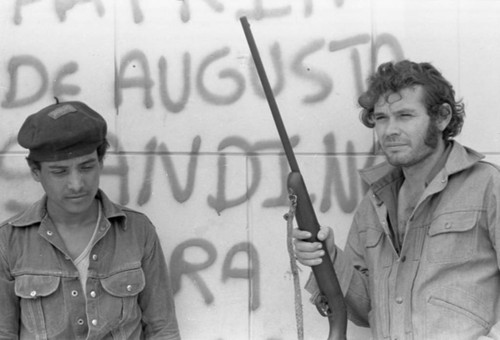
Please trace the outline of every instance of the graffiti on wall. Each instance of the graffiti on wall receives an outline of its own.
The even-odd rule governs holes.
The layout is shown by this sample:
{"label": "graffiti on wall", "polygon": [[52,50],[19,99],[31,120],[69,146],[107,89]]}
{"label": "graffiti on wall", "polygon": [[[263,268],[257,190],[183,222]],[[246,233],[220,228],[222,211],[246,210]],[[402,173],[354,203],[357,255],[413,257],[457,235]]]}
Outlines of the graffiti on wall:
{"label": "graffiti on wall", "polygon": [[[265,98],[252,62],[246,70],[232,66],[236,51],[231,45],[214,41],[213,45],[197,57],[189,51],[176,51],[174,56],[151,57],[144,49],[130,48],[116,56],[116,69],[110,73],[109,81],[114,89],[113,105],[118,110],[127,104],[124,92],[132,90],[140,93],[143,107],[168,114],[189,115],[189,104],[194,96],[214,108],[236,105],[248,93],[259,99]],[[353,93],[358,94],[364,90],[363,67],[359,48],[369,46],[371,53],[370,70],[378,63],[377,57],[380,50],[389,50],[395,59],[403,59],[403,48],[393,35],[384,33],[373,36],[367,33],[330,40],[322,37],[306,40],[296,44],[293,51],[286,51],[289,62],[285,63],[283,45],[275,40],[260,50],[269,56],[270,63],[268,72],[274,75],[273,91],[277,96],[286,91],[292,76],[310,85],[300,96],[301,105],[310,106],[327,101],[334,94],[336,78],[320,68],[306,66],[306,60],[320,53],[334,54],[348,51],[351,65],[350,76],[355,79]],[[199,157],[202,153],[203,137],[199,135],[192,137],[186,170],[180,171],[174,154],[170,152],[169,145],[157,136],[149,136],[141,151],[141,170],[131,173],[127,155],[118,136],[110,134],[109,138],[116,163],[105,165],[103,175],[117,182],[116,190],[119,203],[146,206],[154,199],[153,191],[162,189],[180,203],[188,202],[192,198],[200,177]],[[245,137],[222,131],[218,144],[212,180],[216,183],[214,191],[205,194],[206,207],[220,214],[248,203],[263,185],[264,166],[259,154],[266,151],[282,155],[280,141],[265,139],[251,141]],[[19,54],[14,52],[3,60],[7,79],[2,80],[4,91],[0,103],[3,115],[10,114],[9,110],[17,109],[36,103],[46,97],[77,97],[85,84],[72,82],[71,77],[80,71],[80,61],[71,59],[58,63],[40,57],[36,52]],[[340,210],[348,214],[352,213],[365,190],[357,175],[357,169],[368,167],[375,162],[375,157],[360,157],[352,140],[340,146],[334,132],[324,134],[318,153],[326,155],[344,154],[346,166],[342,167],[338,158],[328,157],[317,178],[322,190],[313,197],[322,213],[330,211],[336,201]],[[205,238],[190,238],[174,246],[170,259],[170,267],[174,290],[177,294],[181,289],[182,278],[186,277],[193,283],[206,305],[214,304],[215,295],[201,273],[214,266],[219,255],[216,246]],[[261,308],[261,264],[258,246],[250,242],[236,242],[223,257],[220,280],[223,284],[230,280],[247,280],[252,292],[249,303],[251,312]],[[250,177],[247,181],[246,191],[237,196],[229,196],[228,149],[237,150],[248,159]],[[239,8],[232,14],[236,19],[243,14],[254,20],[291,16],[292,5],[272,8],[261,0],[254,0],[252,8]],[[69,23],[68,14],[82,6],[92,6],[99,18],[107,14],[106,2],[98,0],[63,1],[53,0],[54,11],[61,25]],[[259,204],[264,209],[289,206],[285,179],[289,170],[284,157],[276,157],[276,177],[283,179],[273,196],[264,198]],[[0,157],[0,182],[29,179],[29,173],[10,166],[7,157]],[[36,4],[47,0],[16,0],[11,23],[18,26],[25,24],[24,12],[34,10]],[[178,1],[178,18],[185,24],[191,23],[199,13],[193,12],[190,0]],[[140,25],[149,19],[139,0],[131,0],[131,24]],[[5,200],[1,208],[13,214],[27,207],[26,203],[19,201],[13,195]],[[3,137],[0,154],[6,156],[17,143],[13,135]],[[223,1],[205,0],[205,5],[215,13],[224,13],[227,7]],[[203,261],[194,263],[187,260],[186,251],[195,247],[205,255]],[[25,94],[19,89],[27,76],[36,78],[37,88]],[[307,18],[313,15],[315,8],[312,0],[303,0],[302,15]],[[130,178],[140,173],[139,190],[133,196],[130,192]],[[171,82],[171,64],[181,64],[180,79]],[[223,90],[212,84],[213,71],[228,84]],[[243,254],[248,258],[247,267],[237,267],[235,258]],[[299,145],[303,136],[293,134],[291,141],[294,147]],[[331,7],[341,8],[345,2],[341,0],[330,0]]]}
{"label": "graffiti on wall", "polygon": [[[290,4],[277,7],[273,7],[270,0],[266,5],[262,0],[253,0],[249,7],[237,9],[233,14],[237,17],[246,16],[253,19],[260,20],[267,18],[285,17],[291,14],[293,8]],[[53,7],[59,21],[63,22],[67,20],[68,12],[77,10],[76,5],[81,5],[86,4],[93,7],[97,16],[102,17],[106,15],[106,4],[101,0],[50,0],[54,5]],[[23,21],[23,11],[29,10],[29,5],[41,0],[16,0],[14,6],[13,23],[19,26]],[[193,14],[193,9],[190,3],[192,0],[183,0],[178,2],[177,7],[178,18],[184,23],[189,23]],[[138,25],[146,20],[146,16],[139,0],[130,0],[131,16],[131,20]],[[206,7],[203,10],[210,10],[216,13],[222,13],[226,12],[225,2],[230,1],[205,0]],[[309,17],[313,14],[315,9],[313,0],[303,0],[302,13],[303,17]],[[345,0],[330,0],[332,7],[342,7]]]}
{"label": "graffiti on wall", "polygon": [[[281,144],[277,141],[263,141],[252,144],[240,137],[231,136],[223,139],[219,145],[219,152],[216,173],[216,192],[207,196],[207,206],[220,214],[222,211],[242,205],[252,198],[257,191],[263,177],[261,162],[257,155],[257,151],[272,150],[278,152],[281,148]],[[148,203],[152,197],[152,187],[161,188],[162,185],[168,185],[166,192],[170,192],[174,199],[180,203],[188,201],[193,193],[197,176],[199,151],[201,144],[201,138],[196,136],[192,143],[188,168],[185,172],[186,178],[181,178],[175,166],[174,157],[169,154],[167,145],[163,142],[159,143],[156,137],[151,138],[144,150],[145,158],[143,175],[139,192],[136,201],[132,203],[142,206]],[[343,154],[347,153],[347,168],[343,171],[338,160],[334,157],[329,158],[324,167],[323,194],[322,192],[320,212],[328,212],[332,205],[332,199],[336,200],[343,212],[352,213],[360,199],[360,195],[366,190],[359,188],[360,183],[356,170],[373,165],[376,157],[368,157],[364,164],[359,164],[356,154],[355,145],[349,141]],[[246,192],[237,197],[227,197],[227,156],[223,152],[228,147],[238,148],[249,157],[252,173]],[[127,156],[117,153],[118,164],[113,166],[106,165],[102,174],[107,176],[116,177],[120,183],[117,189],[120,204],[125,205],[131,203],[129,188],[129,179],[131,175],[127,161]],[[26,179],[30,176],[28,172],[24,172],[9,167],[6,162],[9,158],[3,157],[0,161],[0,180],[8,181]],[[285,180],[283,181],[280,190],[275,197],[270,197],[262,202],[262,208],[288,207],[288,197]],[[324,137],[325,152],[329,154],[336,154],[335,136],[331,133]],[[27,207],[13,197],[7,200],[4,208],[14,213]],[[279,162],[279,178],[285,179],[289,171],[285,158],[281,158]],[[5,153],[16,144],[15,139],[11,138],[0,150],[0,154]],[[119,142],[115,136],[109,135],[110,144],[119,150]],[[292,147],[299,143],[299,136],[291,136]],[[163,183],[154,183],[154,178],[166,179]],[[163,166],[160,170],[155,165],[157,161]],[[157,171],[164,175],[156,176]]]}
{"label": "graffiti on wall", "polygon": [[[168,112],[177,113],[184,111],[194,91],[206,102],[213,105],[233,105],[246,93],[248,81],[256,96],[264,97],[252,62],[246,76],[239,69],[229,66],[221,68],[220,64],[235,57],[230,45],[215,46],[202,57],[198,64],[194,66],[194,59],[190,51],[178,52],[182,72],[181,81],[175,81],[175,92],[181,92],[175,99],[169,91],[169,66],[174,60],[161,55],[157,60],[149,59],[147,53],[139,49],[132,49],[117,57],[118,72],[109,76],[115,85],[115,105],[118,109],[123,103],[123,90],[133,88],[143,92],[143,106],[149,109],[154,107],[153,91],[159,95],[160,101],[158,105]],[[371,70],[377,63],[377,56],[382,48],[389,50],[395,59],[403,59],[403,50],[397,39],[392,34],[382,33],[375,36],[365,33],[329,41],[324,38],[309,39],[297,44],[296,51],[286,51],[291,57],[290,66],[284,65],[282,48],[279,42],[273,42],[265,52],[270,54],[273,74],[276,80],[273,89],[276,96],[286,89],[288,77],[292,76],[310,83],[310,88],[316,88],[315,92],[303,95],[302,103],[306,105],[325,101],[334,89],[334,80],[331,75],[319,68],[312,69],[305,64],[305,60],[319,53],[336,53],[349,49],[351,54],[353,75],[356,83],[356,93],[361,92],[363,87],[360,56],[357,46],[371,46]],[[35,103],[48,93],[52,97],[76,96],[81,92],[80,84],[72,84],[66,79],[78,72],[79,68],[78,60],[71,60],[56,66],[52,74],[47,65],[50,61],[42,60],[35,54],[12,55],[7,62],[8,76],[8,89],[0,105],[4,108],[16,108]],[[69,11],[77,14],[82,6],[93,6],[97,17],[106,16],[106,7],[104,1],[74,0],[67,1],[55,0],[40,0],[30,1],[16,0],[12,16],[13,25],[23,25],[23,12],[36,11],[38,2],[53,2],[53,9],[60,23],[65,25]],[[237,18],[244,15],[254,20],[269,20],[292,16],[292,4],[275,7],[261,0],[254,0],[248,8],[236,8],[232,14]],[[20,97],[18,87],[22,74],[36,75],[39,79],[39,87],[29,94]],[[207,76],[212,68],[220,69],[218,76],[233,85],[224,87],[224,93],[218,93],[218,88],[210,88]],[[133,24],[140,25],[147,20],[139,0],[130,0],[130,11]],[[183,23],[189,23],[192,13],[190,1],[177,1],[178,12]],[[228,15],[224,1],[205,0],[206,8],[222,15]],[[303,16],[308,18],[314,13],[314,4],[312,0],[303,0]],[[326,6],[341,8],[345,2],[341,0],[332,0]],[[129,71],[138,68],[141,76],[128,76]],[[153,71],[153,65],[157,65],[157,69]],[[21,71],[30,70],[30,73]]]}
{"label": "graffiti on wall", "polygon": [[[217,89],[211,89],[207,84],[206,75],[212,66],[216,65],[232,52],[228,45],[213,51],[209,51],[195,71],[192,70],[192,58],[189,52],[182,53],[182,80],[175,83],[182,89],[178,99],[172,98],[168,88],[168,60],[163,56],[158,59],[158,78],[153,79],[150,62],[144,52],[137,49],[128,52],[120,59],[118,72],[115,82],[115,104],[118,109],[123,103],[123,90],[134,88],[143,93],[143,106],[149,110],[155,106],[152,93],[154,89],[161,99],[160,104],[164,110],[176,114],[185,110],[195,87],[198,95],[207,103],[213,105],[233,105],[245,94],[246,86],[245,76],[236,68],[227,67],[219,71],[219,77],[233,84],[231,89],[225,88],[223,93],[217,93]],[[46,65],[35,55],[13,55],[8,62],[8,89],[0,104],[4,109],[16,108],[32,104],[48,94],[55,97],[77,96],[82,88],[77,84],[65,83],[66,78],[78,72],[79,66],[78,61],[73,60],[58,66],[55,74],[51,76]],[[330,75],[319,70],[312,70],[304,67],[304,60],[319,51],[326,49],[333,53],[349,48],[351,52],[352,68],[356,83],[356,90],[359,94],[363,88],[360,56],[356,46],[371,43],[370,35],[359,35],[342,40],[331,41],[327,44],[324,39],[313,40],[297,51],[292,58],[291,69],[292,74],[311,83],[312,87],[317,89],[315,93],[306,94],[301,98],[304,105],[313,104],[325,101],[333,91],[334,81]],[[276,42],[269,48],[273,67],[270,71],[275,73],[276,82],[273,86],[273,91],[277,97],[285,88],[286,78],[280,45]],[[392,51],[395,59],[401,59],[403,55],[402,49],[395,38],[388,34],[382,34],[375,39],[374,44],[375,52],[384,47]],[[39,79],[39,88],[21,97],[18,93],[21,74],[35,74]],[[263,94],[252,64],[250,63],[249,80],[255,94],[262,98]],[[127,76],[127,71],[133,68],[140,68],[142,76]],[[31,69],[30,73],[21,71]],[[376,58],[373,63],[377,63]]]}
{"label": "graffiti on wall", "polygon": [[[261,161],[257,155],[257,151],[270,150],[278,150],[281,146],[278,141],[263,141],[252,144],[240,137],[226,137],[219,145],[220,154],[217,161],[216,192],[208,195],[206,199],[208,206],[218,212],[245,204],[257,192],[263,176]],[[135,204],[141,206],[147,204],[152,198],[152,187],[169,186],[164,192],[169,192],[178,203],[187,202],[192,196],[196,183],[198,166],[197,158],[202,140],[198,136],[193,139],[187,170],[183,172],[186,178],[181,178],[176,168],[174,159],[168,152],[168,147],[154,137],[150,140],[145,149],[144,173]],[[334,156],[328,160],[323,171],[324,182],[320,208],[323,213],[331,208],[333,198],[344,212],[351,213],[360,199],[361,192],[357,169],[372,165],[375,158],[368,158],[365,164],[358,164],[354,145],[351,141],[346,147],[347,157],[347,168],[343,172],[338,160]],[[181,277],[186,276],[194,283],[207,305],[213,303],[214,297],[210,289],[201,276],[200,272],[211,267],[217,258],[217,249],[210,241],[200,238],[193,238],[178,244],[173,251],[170,261],[170,265],[174,289],[176,293],[180,290]],[[260,263],[257,248],[250,242],[242,242],[233,246],[225,256],[222,271],[222,281],[233,279],[247,279],[252,287],[251,311],[260,307]],[[252,172],[247,192],[238,197],[227,197],[227,172],[226,161],[228,156],[224,154],[224,148],[236,147],[249,156]],[[118,178],[119,201],[123,204],[130,204],[129,180],[131,175],[126,156],[117,156],[117,164],[112,166],[106,164],[103,175]],[[286,207],[289,203],[284,180],[275,197],[266,198],[261,204],[263,208]],[[21,172],[17,169],[10,169],[6,163],[7,158],[3,157],[0,160],[0,181],[10,181],[30,176],[27,172]],[[184,256],[184,250],[195,247],[207,255],[202,263],[191,263]],[[3,208],[14,213],[28,207],[13,197],[7,200]],[[237,253],[246,253],[249,260],[249,266],[245,268],[234,268],[231,263]],[[331,154],[336,152],[335,138],[333,134],[327,134],[324,139],[325,152]],[[285,178],[289,170],[285,159],[281,157],[279,161],[280,178]],[[1,149],[0,154],[5,152],[16,143],[12,139]],[[111,143],[116,148],[120,143],[114,136],[110,136]],[[294,135],[291,139],[293,147],[299,143],[299,137]],[[154,178],[158,178],[163,183],[153,183]],[[161,164],[160,170],[154,165],[157,161]],[[156,170],[165,175],[156,176]]]}

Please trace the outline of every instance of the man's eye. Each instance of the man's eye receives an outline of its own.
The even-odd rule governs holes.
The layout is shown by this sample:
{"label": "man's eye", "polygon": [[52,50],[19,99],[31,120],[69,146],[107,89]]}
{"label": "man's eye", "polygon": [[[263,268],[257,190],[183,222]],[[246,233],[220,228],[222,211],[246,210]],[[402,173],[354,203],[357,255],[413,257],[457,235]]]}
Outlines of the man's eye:
{"label": "man's eye", "polygon": [[93,167],[95,166],[85,166],[81,168],[83,172],[84,171],[90,171],[95,168]]}
{"label": "man's eye", "polygon": [[64,170],[53,170],[50,172],[54,175],[62,175],[66,173],[66,171]]}

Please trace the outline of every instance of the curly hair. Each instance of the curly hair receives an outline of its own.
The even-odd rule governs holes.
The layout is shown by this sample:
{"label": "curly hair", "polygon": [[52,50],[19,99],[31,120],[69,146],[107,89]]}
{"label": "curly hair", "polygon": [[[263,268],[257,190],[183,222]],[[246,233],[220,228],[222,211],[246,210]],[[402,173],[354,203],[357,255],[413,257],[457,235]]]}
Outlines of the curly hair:
{"label": "curly hair", "polygon": [[358,102],[362,109],[360,116],[362,123],[369,128],[373,128],[375,124],[373,119],[374,107],[381,96],[393,93],[397,93],[403,89],[420,85],[424,88],[424,101],[428,114],[434,122],[441,116],[446,116],[449,112],[443,112],[443,104],[449,104],[451,111],[451,119],[447,127],[443,132],[443,139],[448,140],[459,134],[462,128],[465,114],[464,105],[461,100],[455,101],[455,92],[452,86],[442,75],[436,68],[429,63],[417,63],[406,60],[396,62],[388,62],[380,65],[377,70],[368,80],[368,89],[358,98]]}

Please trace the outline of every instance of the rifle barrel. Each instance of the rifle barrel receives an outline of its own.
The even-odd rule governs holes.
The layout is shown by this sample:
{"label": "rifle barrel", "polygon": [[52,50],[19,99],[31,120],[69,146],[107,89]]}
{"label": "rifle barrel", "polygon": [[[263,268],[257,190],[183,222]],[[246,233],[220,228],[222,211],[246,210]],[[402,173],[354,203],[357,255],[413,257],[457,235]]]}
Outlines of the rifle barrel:
{"label": "rifle barrel", "polygon": [[257,70],[258,75],[261,81],[266,98],[275,122],[279,134],[281,139],[288,162],[292,171],[296,172],[300,172],[292,147],[278,108],[273,92],[266,74],[264,68],[263,64],[249,25],[247,18],[244,15],[240,20]]}
{"label": "rifle barrel", "polygon": [[[289,164],[292,171],[289,176],[287,183],[290,191],[298,197],[296,218],[300,229],[309,231],[312,234],[311,241],[317,241],[316,236],[319,230],[320,226],[314,211],[306,186],[300,173],[298,165],[278,108],[253,36],[251,32],[249,24],[245,16],[240,19],[254,62],[278,131]],[[329,310],[327,314],[330,326],[328,340],[346,340],[346,335],[347,317],[346,308],[339,282],[335,272],[329,255],[325,254],[320,265],[312,267],[312,269],[317,281],[321,292],[326,297]],[[326,249],[326,244],[322,240],[323,248]]]}

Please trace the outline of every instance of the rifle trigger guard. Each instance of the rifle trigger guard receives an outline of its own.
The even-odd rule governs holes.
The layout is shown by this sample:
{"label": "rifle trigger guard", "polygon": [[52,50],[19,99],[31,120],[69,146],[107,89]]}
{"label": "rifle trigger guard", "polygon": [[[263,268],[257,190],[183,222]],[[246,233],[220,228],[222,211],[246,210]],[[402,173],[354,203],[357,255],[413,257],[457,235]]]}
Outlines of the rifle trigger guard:
{"label": "rifle trigger guard", "polygon": [[315,305],[318,311],[322,316],[327,317],[331,315],[332,314],[332,310],[330,308],[328,304],[328,301],[325,295],[321,294],[316,298]]}

